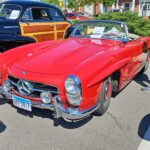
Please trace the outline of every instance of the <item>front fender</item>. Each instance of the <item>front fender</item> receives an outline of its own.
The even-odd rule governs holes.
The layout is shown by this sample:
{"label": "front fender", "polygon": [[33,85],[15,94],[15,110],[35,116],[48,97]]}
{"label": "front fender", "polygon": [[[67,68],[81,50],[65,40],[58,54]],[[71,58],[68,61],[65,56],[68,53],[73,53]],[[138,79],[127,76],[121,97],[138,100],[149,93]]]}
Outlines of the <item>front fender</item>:
{"label": "front fender", "polygon": [[124,58],[115,54],[113,56],[113,50],[111,53],[107,53],[107,52],[103,54],[97,55],[94,56],[87,60],[86,60],[76,68],[73,72],[73,74],[75,74],[80,78],[83,83],[81,84],[85,85],[84,88],[90,88],[92,86],[96,85],[96,84],[101,82],[104,79],[109,76],[113,73],[119,69],[120,69],[124,66],[131,61],[131,59],[133,58],[129,57]]}
{"label": "front fender", "polygon": [[115,62],[111,64],[113,65],[109,65],[109,68],[107,64],[106,63],[104,67],[103,65],[103,69],[100,69],[99,74],[96,75],[87,85],[88,88],[98,83],[99,82],[100,82],[104,79],[112,74],[116,71],[120,69],[128,63],[130,62],[130,58],[128,58],[118,61]]}
{"label": "front fender", "polygon": [[1,50],[0,48],[1,52],[2,52],[12,48],[16,48],[15,47],[31,43],[35,43],[35,40],[29,37],[26,37],[18,35],[3,34],[0,34],[0,46]]}
{"label": "front fender", "polygon": [[31,42],[35,42],[35,40],[30,37],[20,36],[21,35],[7,34],[0,34],[0,42],[4,42],[13,41],[22,41]]}

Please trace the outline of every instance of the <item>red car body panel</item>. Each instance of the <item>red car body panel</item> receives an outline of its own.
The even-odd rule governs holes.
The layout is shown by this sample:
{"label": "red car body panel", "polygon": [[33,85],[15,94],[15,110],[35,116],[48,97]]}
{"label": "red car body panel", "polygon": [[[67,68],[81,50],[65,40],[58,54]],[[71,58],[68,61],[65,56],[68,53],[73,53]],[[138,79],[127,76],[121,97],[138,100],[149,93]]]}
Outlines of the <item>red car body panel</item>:
{"label": "red car body panel", "polygon": [[77,13],[65,13],[66,18],[70,20],[81,20],[79,21],[87,20],[91,20],[91,18],[83,15],[81,15]]}
{"label": "red car body panel", "polygon": [[[64,85],[66,79],[70,74],[74,74],[81,80],[82,90],[82,102],[78,107],[81,111],[92,107],[96,105],[102,82],[105,78],[109,76],[117,70],[120,74],[120,79],[119,86],[120,90],[128,83],[129,83],[136,74],[141,70],[142,66],[142,54],[143,42],[147,43],[147,45],[150,49],[150,39],[147,37],[143,38],[141,37],[136,40],[130,42],[124,43],[118,41],[112,40],[108,40],[81,38],[72,38],[64,40],[47,42],[32,44],[14,49],[4,53],[0,57],[0,69],[2,72],[2,78],[1,83],[6,79],[8,74],[20,79],[48,84],[58,87],[60,92],[59,96],[62,100],[65,107],[69,106],[67,99]],[[25,70],[26,75],[21,74]],[[41,101],[39,100],[32,100],[35,101]]]}

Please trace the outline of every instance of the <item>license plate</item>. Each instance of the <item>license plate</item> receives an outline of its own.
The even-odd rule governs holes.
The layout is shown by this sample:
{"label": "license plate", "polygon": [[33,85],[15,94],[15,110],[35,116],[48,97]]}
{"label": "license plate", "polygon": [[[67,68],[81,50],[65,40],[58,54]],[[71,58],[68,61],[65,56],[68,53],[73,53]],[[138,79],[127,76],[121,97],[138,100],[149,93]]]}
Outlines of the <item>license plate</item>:
{"label": "license plate", "polygon": [[13,101],[13,105],[15,105],[15,106],[23,109],[28,111],[32,111],[31,107],[31,103],[30,100],[17,96],[13,95],[12,97]]}

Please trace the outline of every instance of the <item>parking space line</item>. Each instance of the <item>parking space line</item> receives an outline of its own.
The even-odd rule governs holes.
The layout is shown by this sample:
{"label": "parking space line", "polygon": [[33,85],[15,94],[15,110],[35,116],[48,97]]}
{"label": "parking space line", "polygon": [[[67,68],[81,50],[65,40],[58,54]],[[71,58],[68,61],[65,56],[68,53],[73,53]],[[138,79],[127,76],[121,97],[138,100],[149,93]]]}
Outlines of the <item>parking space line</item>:
{"label": "parking space line", "polygon": [[143,139],[140,144],[137,150],[150,150],[150,127],[149,127],[146,133],[143,138]]}

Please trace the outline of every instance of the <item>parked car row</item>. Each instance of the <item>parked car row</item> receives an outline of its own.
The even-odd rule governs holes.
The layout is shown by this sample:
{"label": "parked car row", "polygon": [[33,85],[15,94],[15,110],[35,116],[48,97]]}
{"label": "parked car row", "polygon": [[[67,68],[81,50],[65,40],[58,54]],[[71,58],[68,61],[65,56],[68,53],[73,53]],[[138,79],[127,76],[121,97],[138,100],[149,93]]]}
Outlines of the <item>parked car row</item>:
{"label": "parked car row", "polygon": [[[7,99],[11,100],[14,106],[31,112],[33,107],[37,107],[43,109],[49,109],[54,111],[54,117],[58,119],[58,118],[62,117],[69,120],[77,120],[82,119],[93,113],[96,115],[103,115],[107,110],[109,106],[111,98],[114,95],[124,88],[139,72],[143,72],[147,70],[150,58],[150,37],[140,37],[136,35],[128,33],[127,25],[122,22],[106,20],[93,21],[93,20],[79,22],[72,32],[68,39],[60,40],[71,26],[70,22],[67,21],[59,9],[51,5],[46,5],[42,3],[20,2],[4,2],[1,11],[4,10],[4,16],[0,18],[4,24],[2,28],[7,30],[3,31],[8,33],[4,33],[5,38],[10,35],[15,38],[12,40],[19,42],[16,37],[21,38],[27,38],[30,44],[12,49],[5,52],[0,55],[0,87],[1,95]],[[43,6],[34,7],[33,4],[40,4]],[[6,40],[6,45],[10,45],[9,40]],[[8,21],[12,22],[12,25],[8,25]],[[55,17],[51,23],[51,17]],[[23,5],[27,8],[23,10]]]}

